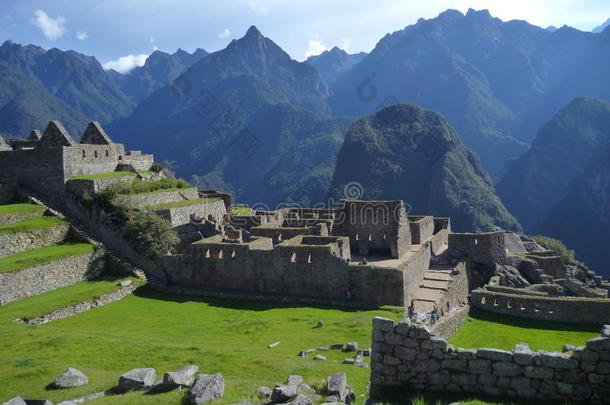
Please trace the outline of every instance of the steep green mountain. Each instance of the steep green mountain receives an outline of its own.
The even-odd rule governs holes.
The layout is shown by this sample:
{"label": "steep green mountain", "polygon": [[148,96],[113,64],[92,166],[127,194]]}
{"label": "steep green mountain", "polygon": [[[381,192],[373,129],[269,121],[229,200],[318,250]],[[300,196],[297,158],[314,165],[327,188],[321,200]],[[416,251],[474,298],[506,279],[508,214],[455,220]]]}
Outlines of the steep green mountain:
{"label": "steep green mountain", "polygon": [[134,105],[121,90],[118,85],[94,57],[87,56],[71,51],[62,51],[55,48],[48,50],[31,45],[23,46],[7,40],[0,48],[0,60],[13,66],[22,72],[38,79],[49,92],[69,106],[76,112],[92,120],[108,123],[118,118],[128,115],[132,110]]}
{"label": "steep green mountain", "polygon": [[560,201],[562,201],[571,190],[573,182],[580,178],[592,162],[597,159],[600,153],[610,142],[610,102],[593,98],[577,97],[542,127],[530,150],[520,158],[510,163],[504,177],[497,185],[498,193],[510,211],[514,214],[530,233],[538,229],[541,223]]}
{"label": "steep green mountain", "polygon": [[78,139],[87,122],[86,118],[74,111],[62,101],[49,93],[39,80],[21,72],[14,67],[0,60],[0,135],[7,137],[26,137],[32,129],[44,129],[49,121],[58,119],[63,123],[67,130]]}
{"label": "steep green mountain", "polygon": [[327,83],[331,84],[337,81],[340,76],[347,71],[352,68],[362,60],[366,55],[365,51],[354,54],[349,54],[345,51],[337,47],[334,47],[330,50],[325,51],[321,54],[309,57],[306,61],[317,69],[322,77]]}
{"label": "steep green mountain", "polygon": [[458,135],[440,114],[411,104],[397,104],[383,109],[372,115],[361,119],[353,124],[347,134],[338,156],[336,169],[332,179],[331,195],[340,199],[349,183],[356,182],[362,186],[363,199],[402,199],[411,205],[413,214],[431,214],[451,217],[453,229],[459,231],[485,231],[497,226],[507,229],[520,230],[520,225],[508,212],[496,194],[488,174],[481,165],[477,155],[464,146]]}
{"label": "steep green mountain", "polygon": [[610,144],[608,144],[583,174],[573,181],[567,195],[549,211],[545,219],[539,227],[540,232],[560,239],[577,252],[577,259],[583,261],[589,266],[605,277],[610,277],[610,264],[607,257],[606,250],[610,243]]}
{"label": "steep green mountain", "polygon": [[238,200],[251,203],[261,202],[273,205],[284,200],[297,200],[301,202],[315,202],[323,199],[329,184],[336,155],[343,139],[342,134],[352,120],[325,117],[329,110],[325,100],[330,92],[313,66],[293,60],[273,42],[262,36],[255,27],[251,27],[243,38],[231,42],[226,49],[208,55],[169,85],[158,90],[142,101],[130,117],[118,122],[110,129],[112,136],[132,147],[140,148],[144,145],[160,159],[175,160],[178,165],[178,174],[188,177],[194,174],[202,187],[218,187],[231,191]]}
{"label": "steep green mountain", "polygon": [[147,59],[144,65],[136,68],[124,75],[113,72],[114,77],[119,83],[123,91],[133,102],[137,103],[160,88],[167,85],[183,73],[194,64],[210,53],[202,49],[198,49],[191,54],[179,48],[174,54],[171,54],[160,51],[153,52]]}
{"label": "steep green mountain", "polygon": [[435,18],[427,20],[421,19],[415,24],[381,38],[371,53],[352,69],[343,74],[333,86],[334,94],[331,100],[333,111],[343,114],[364,115],[378,110],[381,106],[398,102],[411,102],[441,112],[461,135],[466,145],[479,154],[486,168],[497,177],[506,161],[519,156],[527,150],[527,145],[534,137],[536,130],[560,108],[576,96],[586,95],[610,99],[610,84],[607,79],[607,67],[610,62],[610,31],[599,34],[583,32],[565,26],[553,32],[518,20],[504,22],[491,16],[488,11],[469,10],[466,15],[454,10],[447,10]]}

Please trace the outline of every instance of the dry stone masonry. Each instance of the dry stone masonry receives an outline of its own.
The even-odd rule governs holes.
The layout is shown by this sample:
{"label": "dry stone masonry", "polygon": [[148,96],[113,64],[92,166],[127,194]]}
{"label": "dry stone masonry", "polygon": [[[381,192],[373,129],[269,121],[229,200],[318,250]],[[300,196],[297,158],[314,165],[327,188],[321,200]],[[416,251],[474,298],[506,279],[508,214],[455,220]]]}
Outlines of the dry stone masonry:
{"label": "dry stone masonry", "polygon": [[467,393],[567,401],[576,400],[594,404],[610,403],[610,337],[591,338],[584,347],[575,347],[572,354],[538,351],[534,352],[525,344],[519,344],[511,351],[490,348],[472,349],[455,348],[444,339],[433,335],[427,327],[415,325],[407,321],[396,323],[391,320],[377,317],[373,321],[373,348],[371,368],[371,395],[380,396],[387,390],[397,389],[458,392]]}

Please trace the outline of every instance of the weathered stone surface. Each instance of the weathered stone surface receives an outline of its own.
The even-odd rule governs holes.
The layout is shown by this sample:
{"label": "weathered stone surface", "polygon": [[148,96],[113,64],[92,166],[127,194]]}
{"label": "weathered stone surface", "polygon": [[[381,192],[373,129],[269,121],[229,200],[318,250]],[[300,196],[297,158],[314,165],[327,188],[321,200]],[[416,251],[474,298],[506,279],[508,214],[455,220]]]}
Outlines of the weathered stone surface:
{"label": "weathered stone surface", "polygon": [[438,349],[445,350],[448,345],[447,341],[445,339],[438,337],[433,336],[428,340],[423,341],[421,347],[424,349]]}
{"label": "weathered stone surface", "polygon": [[495,374],[499,376],[506,376],[508,377],[517,376],[523,372],[523,367],[513,363],[505,362],[499,362],[493,364],[493,369]]}
{"label": "weathered stone surface", "polygon": [[128,286],[132,284],[132,280],[123,280],[125,281],[121,281],[120,284],[121,287],[125,287]]}
{"label": "weathered stone surface", "polygon": [[163,379],[163,384],[170,386],[191,386],[194,380],[194,376],[199,371],[199,367],[195,365],[188,365],[176,371],[172,372],[165,372]]}
{"label": "weathered stone surface", "polygon": [[300,384],[297,390],[297,393],[302,394],[310,394],[315,393],[315,389],[308,385],[308,384],[302,383],[304,384]]}
{"label": "weathered stone surface", "polygon": [[327,360],[326,356],[318,354],[313,357],[314,360]]}
{"label": "weathered stone surface", "polygon": [[281,384],[283,385],[278,385],[272,390],[271,399],[273,402],[278,403],[287,401],[297,396],[298,385],[285,385]]}
{"label": "weathered stone surface", "polygon": [[547,352],[541,352],[542,366],[560,369],[570,369],[577,368],[579,363],[571,356],[566,355],[561,353]]}
{"label": "weathered stone surface", "polygon": [[514,360],[517,364],[524,365],[529,365],[533,364],[534,357],[532,352],[527,343],[520,343],[515,346],[513,352],[513,356]]}
{"label": "weathered stone surface", "polygon": [[257,390],[257,396],[260,398],[270,398],[272,393],[272,391],[269,387],[263,386],[264,387],[259,387]]}
{"label": "weathered stone surface", "polygon": [[405,322],[401,322],[395,326],[394,331],[396,333],[403,336],[408,336],[409,331],[411,326],[410,323]]}
{"label": "weathered stone surface", "polygon": [[333,344],[328,347],[332,350],[342,350],[344,346],[344,344],[340,343],[342,344]]}
{"label": "weathered stone surface", "polygon": [[215,374],[199,374],[195,379],[187,395],[192,404],[200,404],[209,402],[223,398],[224,392],[224,377],[219,373]]}
{"label": "weathered stone surface", "polygon": [[394,331],[394,323],[395,322],[390,319],[381,317],[374,317],[373,320],[373,327],[375,330],[379,330],[385,332],[390,332]]}
{"label": "weathered stone surface", "polygon": [[340,401],[344,401],[346,392],[347,384],[346,373],[337,373],[332,375],[327,378],[327,387],[326,391],[329,396],[336,396]]}
{"label": "weathered stone surface", "polygon": [[424,360],[416,362],[412,369],[413,372],[421,372],[432,373],[438,371],[440,368],[440,363],[438,360],[434,359],[426,359],[428,360]]}
{"label": "weathered stone surface", "polygon": [[290,375],[287,380],[287,384],[290,385],[294,385],[298,386],[298,385],[303,383],[303,377],[299,375]]}
{"label": "weathered stone surface", "polygon": [[457,355],[459,359],[470,360],[475,359],[477,355],[477,350],[475,349],[458,349],[457,351]]}
{"label": "weathered stone surface", "polygon": [[498,377],[492,374],[481,374],[479,377],[479,383],[482,385],[487,386],[491,386],[495,385]]}
{"label": "weathered stone surface", "polygon": [[602,328],[602,332],[601,332],[603,337],[610,337],[610,325],[604,325]]}
{"label": "weathered stone surface", "polygon": [[578,347],[574,348],[573,353],[573,358],[583,361],[589,361],[594,362],[599,360],[599,356],[598,352],[597,352],[590,350],[583,346]]}
{"label": "weathered stone surface", "polygon": [[14,398],[2,404],[5,405],[27,405],[27,403],[20,397],[18,396]]}
{"label": "weathered stone surface", "polygon": [[371,349],[369,348],[367,349],[363,349],[362,352],[362,356],[369,357],[367,356],[371,356]]}
{"label": "weathered stone surface", "polygon": [[588,381],[593,384],[599,384],[603,383],[604,379],[605,378],[601,375],[593,373],[592,373],[588,375]]}
{"label": "weathered stone surface", "polygon": [[610,374],[610,362],[599,362],[596,368],[597,373],[602,374]]}
{"label": "weathered stone surface", "polygon": [[313,403],[310,399],[303,395],[298,395],[294,400],[286,403],[285,405],[313,405]]}
{"label": "weathered stone surface", "polygon": [[403,337],[401,344],[403,347],[410,348],[419,348],[419,342],[414,338],[407,337]]}
{"label": "weathered stone surface", "polygon": [[60,375],[55,378],[54,385],[58,388],[70,388],[83,386],[89,383],[88,379],[86,375],[80,371],[74,368],[69,368]]}
{"label": "weathered stone surface", "polygon": [[504,362],[508,362],[512,360],[512,352],[503,350],[488,348],[480,348],[477,353],[477,357],[482,359],[486,359],[494,361]]}
{"label": "weathered stone surface", "polygon": [[129,371],[120,376],[119,380],[118,385],[119,390],[124,391],[129,391],[129,390],[146,388],[151,386],[155,383],[156,379],[156,372],[154,368],[137,368]]}
{"label": "weathered stone surface", "polygon": [[452,359],[446,359],[448,360],[443,360],[441,363],[441,367],[442,369],[446,369],[454,371],[465,371],[468,364],[466,360]]}
{"label": "weathered stone surface", "polygon": [[489,360],[481,359],[477,359],[473,360],[468,361],[468,371],[474,374],[487,374],[491,373],[491,363]]}
{"label": "weathered stone surface", "polygon": [[591,350],[597,350],[595,351],[606,350],[610,350],[610,338],[606,337],[597,337],[599,338],[594,338],[587,341],[586,347]]}
{"label": "weathered stone surface", "polygon": [[359,348],[357,342],[350,342],[349,344],[348,342],[344,350],[346,352],[355,352],[359,351]]}
{"label": "weathered stone surface", "polygon": [[573,386],[572,384],[567,384],[559,382],[557,385],[558,392],[563,395],[572,395],[574,391]]}
{"label": "weathered stone surface", "polygon": [[548,367],[526,366],[524,370],[525,376],[533,378],[542,379],[549,379],[553,378],[553,369]]}
{"label": "weathered stone surface", "polygon": [[530,388],[531,386],[531,381],[529,378],[525,377],[511,377],[510,387],[515,390],[518,391]]}
{"label": "weathered stone surface", "polygon": [[427,339],[431,337],[431,333],[427,326],[416,326],[415,327],[411,327],[409,331],[409,336],[418,339]]}
{"label": "weathered stone surface", "polygon": [[395,356],[400,359],[411,361],[416,359],[417,354],[417,350],[405,348],[401,346],[397,346],[395,350]]}

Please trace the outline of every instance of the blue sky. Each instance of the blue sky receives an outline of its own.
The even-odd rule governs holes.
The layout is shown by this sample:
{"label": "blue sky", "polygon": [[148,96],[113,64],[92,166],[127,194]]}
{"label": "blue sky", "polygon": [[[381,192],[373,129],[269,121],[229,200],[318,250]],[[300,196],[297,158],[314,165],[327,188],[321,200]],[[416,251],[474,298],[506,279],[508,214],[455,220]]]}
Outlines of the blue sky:
{"label": "blue sky", "polygon": [[272,39],[298,61],[332,46],[339,46],[351,52],[370,51],[381,37],[415,22],[421,17],[430,18],[451,7],[466,12],[469,8],[490,10],[491,14],[504,20],[522,19],[541,26],[566,24],[584,30],[590,30],[610,17],[610,0],[427,0],[226,0],[222,1],[192,0],[0,0],[0,42],[9,39],[19,43],[32,43],[48,48],[72,49],[82,53],[95,56],[103,63],[121,60],[113,66],[122,69],[142,62],[155,49],[172,52],[179,48],[191,51],[199,47],[212,51],[224,48],[231,39],[241,37],[250,25],[256,25],[264,35]]}

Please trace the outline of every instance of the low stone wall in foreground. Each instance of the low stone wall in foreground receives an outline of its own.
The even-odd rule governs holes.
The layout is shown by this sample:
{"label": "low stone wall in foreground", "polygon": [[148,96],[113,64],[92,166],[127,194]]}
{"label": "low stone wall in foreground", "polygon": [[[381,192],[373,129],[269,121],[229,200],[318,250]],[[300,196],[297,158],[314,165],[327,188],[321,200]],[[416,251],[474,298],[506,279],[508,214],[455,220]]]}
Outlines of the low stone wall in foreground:
{"label": "low stone wall in foreground", "polygon": [[417,391],[438,391],[479,394],[563,401],[576,401],[593,404],[610,404],[610,337],[591,338],[584,347],[577,347],[571,355],[561,353],[540,351],[532,352],[526,344],[519,344],[511,351],[486,348],[476,349],[455,348],[444,339],[433,335],[427,327],[412,325],[406,321],[397,324],[391,320],[377,317],[373,321],[373,337],[371,371],[371,397],[383,396],[385,390],[403,389]]}

